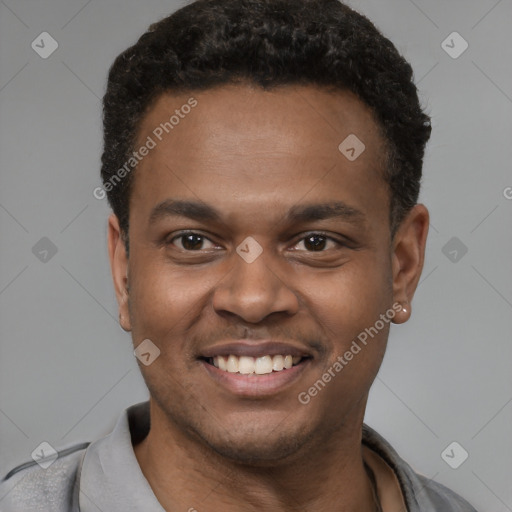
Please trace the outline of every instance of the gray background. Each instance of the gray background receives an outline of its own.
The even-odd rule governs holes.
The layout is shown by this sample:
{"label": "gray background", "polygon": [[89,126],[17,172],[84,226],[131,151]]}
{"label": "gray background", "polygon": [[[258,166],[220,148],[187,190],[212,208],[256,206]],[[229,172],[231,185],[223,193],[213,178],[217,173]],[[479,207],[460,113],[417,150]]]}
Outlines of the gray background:
{"label": "gray background", "polygon": [[[132,353],[130,336],[120,329],[106,252],[107,202],[93,198],[92,190],[100,185],[101,105],[107,70],[117,54],[135,41],[148,25],[173,11],[181,2],[157,0],[25,0],[0,1],[0,243],[0,476],[29,457],[42,440],[59,447],[108,434],[121,410],[148,397]],[[421,200],[429,207],[432,221],[424,273],[413,304],[413,318],[405,325],[392,327],[388,353],[373,388],[365,421],[384,435],[416,470],[449,486],[470,500],[480,511],[512,511],[512,386],[511,363],[512,271],[510,266],[512,193],[511,151],[512,99],[511,0],[448,1],[434,0],[352,0],[351,5],[374,21],[413,65],[424,104],[433,118],[433,135],[426,156]],[[470,455],[458,469],[451,469],[440,455],[452,441],[457,441]],[[30,46],[41,32],[48,31],[60,46],[48,59],[42,59]],[[455,30],[470,44],[467,50],[455,60],[440,45]],[[58,251],[44,256],[36,244],[43,237],[49,238]],[[457,51],[461,43],[448,41]]]}

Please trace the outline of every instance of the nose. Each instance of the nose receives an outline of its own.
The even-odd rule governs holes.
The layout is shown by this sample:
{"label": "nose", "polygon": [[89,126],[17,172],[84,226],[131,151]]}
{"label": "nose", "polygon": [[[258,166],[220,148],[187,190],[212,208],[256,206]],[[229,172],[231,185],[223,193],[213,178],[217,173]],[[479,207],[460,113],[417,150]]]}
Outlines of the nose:
{"label": "nose", "polygon": [[245,261],[238,253],[233,254],[233,266],[226,276],[217,286],[213,295],[213,307],[217,313],[227,313],[238,316],[244,321],[250,323],[258,323],[273,313],[283,313],[290,316],[297,312],[299,305],[297,297],[288,284],[290,278],[293,274],[289,271],[286,276],[277,269],[278,265],[272,262],[270,255],[264,252],[252,262]]}

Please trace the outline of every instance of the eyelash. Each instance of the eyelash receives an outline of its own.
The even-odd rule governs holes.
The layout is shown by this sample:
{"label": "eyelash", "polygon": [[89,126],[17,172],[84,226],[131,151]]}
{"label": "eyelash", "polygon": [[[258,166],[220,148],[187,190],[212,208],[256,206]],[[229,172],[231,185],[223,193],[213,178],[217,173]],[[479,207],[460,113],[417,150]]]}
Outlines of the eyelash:
{"label": "eyelash", "polygon": [[[346,244],[337,239],[330,236],[323,232],[319,231],[313,231],[304,235],[296,241],[295,245],[300,242],[311,236],[316,235],[320,236],[326,239],[335,243],[340,247],[346,246]],[[166,245],[172,245],[174,240],[179,239],[188,235],[196,235],[200,237],[213,243],[215,243],[207,237],[207,236],[195,231],[184,231],[174,236],[166,242]],[[193,251],[195,250],[180,249],[189,252],[199,252],[202,250]],[[319,251],[305,251],[310,253],[319,252],[326,252],[326,250]]]}

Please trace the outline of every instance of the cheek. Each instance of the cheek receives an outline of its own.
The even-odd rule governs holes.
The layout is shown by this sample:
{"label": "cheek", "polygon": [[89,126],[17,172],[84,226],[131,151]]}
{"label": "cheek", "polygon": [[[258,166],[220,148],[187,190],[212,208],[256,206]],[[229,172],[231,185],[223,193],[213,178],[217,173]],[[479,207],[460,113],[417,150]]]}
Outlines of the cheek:
{"label": "cheek", "polygon": [[[319,371],[312,380],[306,383],[302,391],[311,399],[311,405],[318,415],[326,414],[325,419],[337,424],[341,420],[339,411],[348,411],[360,406],[365,399],[382,363],[386,346],[390,323],[382,320],[381,316],[389,309],[389,296],[387,282],[378,271],[363,271],[355,268],[349,272],[335,276],[330,276],[319,282],[322,286],[316,288],[317,292],[309,292],[310,310],[315,322],[322,330],[329,346],[324,360],[320,361]],[[331,407],[325,412],[326,404],[336,404],[336,407]]]}
{"label": "cheek", "polygon": [[178,269],[173,269],[164,263],[149,263],[149,257],[145,263],[139,262],[133,265],[134,270],[130,276],[131,283],[130,290],[130,316],[132,323],[134,338],[139,335],[148,337],[153,336],[157,339],[167,338],[172,335],[172,331],[183,331],[193,323],[197,316],[201,301],[203,287],[198,285],[188,272]]}
{"label": "cheek", "polygon": [[190,339],[199,333],[207,337],[216,319],[212,312],[210,303],[216,286],[227,273],[228,268],[222,265],[200,269],[192,266],[180,266],[172,265],[161,256],[148,254],[133,261],[133,271],[130,275],[130,294],[129,303],[134,345],[148,337],[157,344],[166,360],[172,360],[171,365],[176,365],[178,361],[183,362],[183,358],[174,357],[177,353],[187,356],[195,344]]}
{"label": "cheek", "polygon": [[316,285],[309,287],[308,297],[310,301],[309,307],[315,321],[323,331],[330,345],[330,349],[321,365],[320,375],[316,376],[329,382],[324,388],[317,380],[310,385],[322,389],[320,402],[331,402],[338,403],[346,409],[354,406],[366,396],[382,362],[388,337],[390,321],[382,320],[381,316],[389,309],[392,296],[389,277],[389,268],[383,257],[381,262],[373,255],[366,261],[362,258],[352,261],[335,274],[326,275],[319,279],[315,279]]}
{"label": "cheek", "polygon": [[[392,290],[388,267],[373,259],[367,262],[354,260],[340,268],[338,272],[321,275],[317,275],[304,287],[308,302],[308,306],[315,316],[317,321],[325,327],[327,336],[332,339],[352,339],[362,330],[374,324],[381,314],[385,312],[390,306],[389,302],[392,296]],[[308,283],[307,278],[303,282]]]}

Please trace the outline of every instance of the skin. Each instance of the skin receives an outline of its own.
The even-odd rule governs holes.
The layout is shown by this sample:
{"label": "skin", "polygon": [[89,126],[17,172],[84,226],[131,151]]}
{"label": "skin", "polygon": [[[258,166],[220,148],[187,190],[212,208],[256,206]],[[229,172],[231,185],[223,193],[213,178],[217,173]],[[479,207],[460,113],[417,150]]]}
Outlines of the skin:
{"label": "skin", "polygon": [[[145,440],[134,447],[136,457],[158,500],[167,511],[196,509],[200,511],[299,511],[321,512],[374,510],[369,482],[362,463],[365,452],[361,446],[361,430],[368,393],[381,364],[389,332],[389,323],[305,406],[296,399],[299,393],[308,390],[349,348],[353,339],[397,302],[407,306],[391,320],[398,324],[409,320],[411,302],[422,271],[429,220],[428,210],[420,203],[411,210],[391,240],[389,220],[389,189],[382,176],[385,144],[370,110],[350,92],[330,92],[314,86],[288,86],[268,92],[245,83],[185,94],[165,94],[159,97],[142,120],[138,138],[142,144],[155,128],[193,95],[199,104],[137,165],[130,199],[129,234],[130,253],[128,257],[115,214],[110,216],[108,230],[109,254],[122,327],[132,333],[134,347],[148,338],[162,351],[150,366],[139,365],[150,393],[151,430]],[[305,347],[312,356],[299,378],[270,396],[242,396],[229,392],[209,375],[198,356],[206,347],[243,338],[250,340],[274,339]],[[200,201],[216,208],[221,221],[194,220],[183,216],[162,216],[150,223],[151,212],[159,203],[171,199]],[[360,212],[359,216],[288,222],[285,215],[292,206],[340,201]],[[338,146],[349,134],[356,134],[367,148],[353,163],[338,151]],[[250,235],[264,250],[256,260],[248,264],[235,250]],[[320,240],[321,250],[315,250],[306,235],[320,232],[330,238]],[[202,236],[187,245],[187,239],[176,238],[181,230],[192,230]],[[398,491],[387,484],[382,503],[389,503]],[[384,469],[372,462],[380,483]]]}

